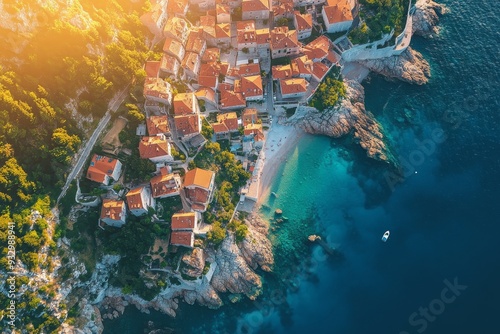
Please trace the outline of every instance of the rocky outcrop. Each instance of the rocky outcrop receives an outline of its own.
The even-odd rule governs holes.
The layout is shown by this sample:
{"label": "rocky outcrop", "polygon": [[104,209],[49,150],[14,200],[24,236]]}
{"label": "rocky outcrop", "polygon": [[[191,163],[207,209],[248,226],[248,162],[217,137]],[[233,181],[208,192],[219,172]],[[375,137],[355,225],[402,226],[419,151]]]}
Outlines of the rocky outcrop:
{"label": "rocky outcrop", "polygon": [[393,162],[393,156],[386,145],[380,126],[371,113],[365,110],[364,101],[364,90],[360,83],[351,80],[344,82],[347,93],[345,98],[336,107],[322,111],[309,107],[298,106],[295,115],[288,120],[288,124],[296,126],[311,134],[319,134],[337,138],[352,132],[355,138],[366,152],[369,157],[379,160],[389,162]]}
{"label": "rocky outcrop", "polygon": [[270,241],[267,237],[269,226],[270,225],[258,215],[254,214],[245,221],[248,227],[248,235],[239,245],[240,250],[243,257],[250,267],[255,270],[259,267],[263,270],[269,272],[274,264],[274,258],[272,250],[272,245]]}
{"label": "rocky outcrop", "polygon": [[253,300],[260,294],[262,286],[261,279],[249,266],[242,255],[240,250],[236,244],[234,234],[230,232],[228,236],[221,244],[215,255],[217,267],[212,278],[211,284],[215,290],[221,292],[240,293],[244,294],[249,298]]}
{"label": "rocky outcrop", "polygon": [[427,83],[430,76],[430,67],[428,63],[421,54],[408,47],[401,55],[378,59],[358,61],[359,64],[369,69],[369,70],[382,75],[387,78],[398,79],[410,83],[421,85]]}
{"label": "rocky outcrop", "polygon": [[438,33],[439,31],[437,25],[439,21],[439,15],[443,15],[446,11],[446,7],[431,0],[418,0],[415,6],[415,10],[413,14],[413,33],[420,36],[429,37]]}
{"label": "rocky outcrop", "polygon": [[205,264],[205,255],[203,249],[199,248],[194,248],[191,253],[187,253],[182,257],[182,261],[185,265],[183,269],[182,268],[183,273],[189,276],[194,278],[198,277],[202,275]]}

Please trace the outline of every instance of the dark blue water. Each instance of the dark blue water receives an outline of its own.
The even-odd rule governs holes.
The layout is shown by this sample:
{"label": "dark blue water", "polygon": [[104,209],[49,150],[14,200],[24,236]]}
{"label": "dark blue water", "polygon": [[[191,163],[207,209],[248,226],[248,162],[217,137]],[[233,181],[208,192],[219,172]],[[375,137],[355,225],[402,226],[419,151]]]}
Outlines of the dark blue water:
{"label": "dark blue water", "polygon": [[[500,234],[500,98],[497,91],[500,86],[499,26],[500,2],[480,0],[467,1],[443,1],[451,11],[442,18],[440,37],[429,40],[415,38],[411,44],[431,63],[432,79],[423,87],[385,81],[379,77],[372,77],[366,84],[366,107],[375,114],[387,133],[392,150],[403,164],[405,177],[395,186],[396,177],[383,166],[365,157],[364,152],[346,139],[341,141],[320,137],[305,137],[289,157],[271,188],[279,194],[278,199],[269,199],[270,208],[281,207],[290,221],[271,235],[276,248],[278,275],[266,275],[266,294],[261,303],[248,302],[216,311],[182,305],[179,317],[175,321],[157,313],[147,317],[130,308],[125,317],[106,323],[105,333],[141,333],[147,321],[152,320],[159,326],[169,326],[181,333],[429,333],[500,333],[500,323],[496,320],[500,309],[500,253],[497,247]],[[318,233],[342,254],[341,259],[328,257],[319,247],[309,249],[304,239],[311,233]],[[312,255],[305,273],[298,260],[310,251]],[[379,241],[385,230],[391,230],[391,237],[386,244]],[[276,282],[285,282],[289,292],[286,299],[280,298],[284,287]],[[459,289],[449,289],[455,282]]]}

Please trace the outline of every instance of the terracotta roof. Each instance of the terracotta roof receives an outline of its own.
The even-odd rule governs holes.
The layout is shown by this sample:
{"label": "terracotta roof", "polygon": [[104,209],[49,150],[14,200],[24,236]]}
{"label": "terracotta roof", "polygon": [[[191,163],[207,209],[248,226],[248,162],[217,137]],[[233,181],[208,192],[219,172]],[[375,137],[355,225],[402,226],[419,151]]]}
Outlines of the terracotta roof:
{"label": "terracotta roof", "polygon": [[180,245],[189,247],[193,247],[194,232],[184,231],[173,231],[171,234],[170,243],[174,245]]}
{"label": "terracotta roof", "polygon": [[215,26],[215,30],[216,38],[220,39],[221,38],[230,38],[231,36],[231,28],[230,24],[226,23],[220,23]]}
{"label": "terracotta roof", "polygon": [[129,191],[126,196],[127,203],[129,210],[140,209],[146,209],[146,207],[142,200],[142,198],[141,193],[144,191],[145,187],[143,186],[139,186]]}
{"label": "terracotta roof", "polygon": [[194,212],[180,212],[174,214],[171,219],[171,229],[173,230],[184,229],[189,229],[193,230],[195,226],[196,218],[196,213]]}
{"label": "terracotta roof", "polygon": [[305,93],[307,90],[307,81],[303,78],[294,78],[292,79],[285,79],[280,81],[280,83],[282,95],[287,95],[297,93]]}
{"label": "terracotta roof", "polygon": [[263,95],[262,84],[262,79],[260,75],[256,75],[252,76],[243,77],[239,80],[235,80],[235,87],[234,91],[237,93],[241,93],[245,98]]}
{"label": "terracotta roof", "polygon": [[147,61],[145,65],[145,70],[147,78],[148,77],[157,77],[160,67],[161,64],[160,61]]}
{"label": "terracotta roof", "polygon": [[281,65],[273,66],[272,69],[272,75],[273,79],[277,80],[278,79],[282,79],[291,78],[292,76],[292,69],[290,64],[288,65]]}
{"label": "terracotta roof", "polygon": [[198,79],[198,84],[201,86],[203,86],[215,89],[217,85],[218,76],[199,76]]}
{"label": "terracotta roof", "polygon": [[236,113],[234,112],[230,112],[226,113],[222,113],[217,115],[217,120],[219,123],[223,123],[227,127],[229,131],[237,131],[239,126],[238,125],[238,118]]}
{"label": "terracotta roof", "polygon": [[190,114],[194,113],[195,111],[195,103],[197,103],[197,101],[194,93],[190,92],[188,93],[180,93],[175,96],[173,101],[174,113],[175,115]]}
{"label": "terracotta roof", "polygon": [[185,50],[201,54],[204,47],[205,48],[206,46],[206,42],[204,38],[202,36],[202,30],[199,31],[195,30],[191,30],[185,45]]}
{"label": "terracotta roof", "polygon": [[247,64],[241,65],[240,64],[239,71],[240,76],[247,76],[260,75],[260,67],[259,63],[255,63],[251,64]]}
{"label": "terracotta roof", "polygon": [[330,50],[326,58],[327,59],[333,64],[338,64],[341,58],[341,56],[337,54],[337,53],[332,50]]}
{"label": "terracotta roof", "polygon": [[216,122],[218,123],[212,123],[211,125],[214,131],[214,133],[225,133],[229,132],[229,130],[225,123]]}
{"label": "terracotta roof", "polygon": [[165,52],[177,57],[178,59],[182,58],[184,53],[185,53],[185,50],[182,44],[177,40],[170,37],[167,37],[164,43],[163,48],[163,52]]}
{"label": "terracotta roof", "polygon": [[183,35],[185,36],[186,31],[189,29],[187,22],[182,18],[176,17],[173,17],[169,18],[164,28],[164,33],[169,33],[171,37],[181,40]]}
{"label": "terracotta roof", "polygon": [[255,21],[253,20],[247,20],[245,21],[238,21],[237,24],[237,40],[239,44],[248,43],[252,43],[256,42],[256,36]]}
{"label": "terracotta roof", "polygon": [[100,218],[102,219],[109,218],[107,219],[118,220],[122,220],[121,214],[123,211],[125,204],[124,200],[104,199],[102,205]]}
{"label": "terracotta roof", "polygon": [[176,179],[177,175],[168,172],[167,168],[163,167],[165,168],[160,169],[160,174],[154,176],[150,181],[152,192],[152,196],[155,198],[171,194],[178,192],[180,188],[180,184],[178,184]]}
{"label": "terracotta roof", "polygon": [[179,61],[174,57],[165,53],[163,53],[161,61],[160,69],[165,72],[172,73],[176,75],[178,73],[176,73],[180,65]]}
{"label": "terracotta roof", "polygon": [[169,122],[168,121],[168,117],[166,116],[149,116],[151,117],[147,118],[146,123],[148,131],[149,136],[155,136],[159,134],[165,134],[170,132]]}
{"label": "terracotta roof", "polygon": [[262,131],[262,124],[256,124],[258,123],[251,124],[251,123],[244,126],[244,135],[246,136],[253,135],[255,141],[263,141],[264,139],[264,135]]}
{"label": "terracotta roof", "polygon": [[302,14],[298,11],[294,12],[296,23],[297,23],[295,28],[299,31],[308,30],[312,29],[312,16],[310,13]]}
{"label": "terracotta roof", "polygon": [[171,88],[170,84],[162,79],[158,78],[149,77],[145,79],[143,95],[147,97],[151,97],[160,98],[166,100],[170,103],[171,101]]}
{"label": "terracotta roof", "polygon": [[206,63],[201,65],[200,68],[199,75],[202,76],[218,76],[220,72],[220,68],[218,63],[214,62],[210,62],[212,63]]}
{"label": "terracotta roof", "polygon": [[216,13],[217,15],[224,14],[230,14],[231,12],[230,6],[226,4],[217,4],[216,7]]}
{"label": "terracotta roof", "polygon": [[309,56],[305,55],[300,57],[292,59],[291,62],[291,67],[293,76],[306,75],[311,75],[312,67],[312,61],[307,57]]}
{"label": "terracotta roof", "polygon": [[201,59],[199,54],[194,52],[187,52],[182,62],[182,67],[188,69],[196,75],[198,75],[199,67],[197,70],[197,68],[201,62]]}
{"label": "terracotta roof", "polygon": [[186,11],[188,4],[188,0],[176,0],[174,1],[168,1],[167,8],[168,13],[171,14],[184,14]]}
{"label": "terracotta roof", "polygon": [[215,104],[216,102],[215,96],[215,92],[213,89],[206,87],[200,87],[195,93],[196,97],[199,99],[204,99],[209,101]]}
{"label": "terracotta roof", "polygon": [[260,11],[269,10],[269,4],[268,0],[243,0],[242,5],[242,12],[256,11]]}
{"label": "terracotta roof", "polygon": [[258,112],[257,109],[251,108],[245,108],[243,112],[241,117],[244,126],[248,124],[256,123],[258,118],[257,116]]}
{"label": "terracotta roof", "polygon": [[340,23],[338,22],[352,21],[353,17],[351,9],[349,4],[347,0],[328,0],[328,6],[324,6],[323,9],[325,12],[328,25],[329,24]]}
{"label": "terracotta roof", "polygon": [[214,176],[214,172],[198,168],[189,171],[185,174],[184,183],[184,187],[200,187],[205,189],[209,189],[212,178]]}
{"label": "terracotta roof", "polygon": [[106,175],[111,176],[116,167],[118,160],[116,159],[94,154],[90,163],[90,165],[87,171],[87,178],[91,180],[96,182],[103,183]]}
{"label": "terracotta roof", "polygon": [[141,158],[146,159],[164,156],[169,154],[169,149],[170,145],[163,136],[156,136],[148,137],[144,136],[139,143],[139,152]]}
{"label": "terracotta roof", "polygon": [[298,47],[298,39],[296,30],[290,30],[286,27],[278,27],[274,28],[271,32],[271,48],[276,50],[280,49]]}
{"label": "terracotta roof", "polygon": [[332,42],[327,36],[323,35],[317,38],[306,45],[302,48],[302,52],[308,56],[312,60],[316,60],[323,59],[327,56],[329,51],[332,47]]}
{"label": "terracotta roof", "polygon": [[224,86],[219,85],[220,95],[220,102],[221,108],[232,108],[245,107],[246,105],[245,99],[243,97],[241,93],[236,93],[232,90],[220,89]]}
{"label": "terracotta roof", "polygon": [[[205,206],[208,202],[210,198],[210,193],[208,190],[198,187],[194,187],[196,188],[185,188],[185,193],[188,200],[190,201],[192,210],[193,209],[203,211],[206,209]],[[203,204],[203,206],[195,207],[195,204]]]}
{"label": "terracotta roof", "polygon": [[205,15],[200,17],[200,26],[206,26],[211,27],[215,26],[216,22],[216,17],[211,15]]}
{"label": "terracotta roof", "polygon": [[220,60],[220,49],[218,48],[207,48],[202,58],[202,62],[205,63],[216,62]]}
{"label": "terracotta roof", "polygon": [[195,113],[194,114],[178,115],[174,117],[174,122],[179,136],[184,136],[191,135],[200,132],[200,122],[201,122],[199,114]]}
{"label": "terracotta roof", "polygon": [[313,65],[312,73],[315,77],[317,80],[321,81],[329,70],[329,67],[324,64],[320,62],[314,62]]}
{"label": "terracotta roof", "polygon": [[293,14],[294,10],[294,6],[293,1],[289,0],[284,0],[286,1],[279,1],[275,6],[274,4],[272,8],[273,12],[274,19],[278,18],[283,17],[289,17]]}
{"label": "terracotta roof", "polygon": [[265,44],[269,44],[270,40],[270,35],[269,28],[263,28],[261,29],[257,29],[256,32],[256,36],[257,44],[260,45]]}

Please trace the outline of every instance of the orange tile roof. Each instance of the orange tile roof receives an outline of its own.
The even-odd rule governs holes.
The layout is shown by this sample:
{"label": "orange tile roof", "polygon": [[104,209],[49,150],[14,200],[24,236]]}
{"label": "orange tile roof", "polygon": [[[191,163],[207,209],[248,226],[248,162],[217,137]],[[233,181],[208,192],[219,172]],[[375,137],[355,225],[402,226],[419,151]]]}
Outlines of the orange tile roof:
{"label": "orange tile roof", "polygon": [[200,26],[203,26],[214,27],[216,23],[216,17],[215,17],[211,15],[205,15],[200,17]]}
{"label": "orange tile roof", "polygon": [[144,136],[139,143],[139,151],[141,159],[146,159],[164,156],[169,154],[169,144],[164,137],[157,136],[148,137]]}
{"label": "orange tile roof", "polygon": [[198,75],[198,71],[200,70],[195,67],[198,67],[201,62],[201,59],[199,54],[194,52],[187,52],[181,64],[183,68],[187,68],[188,69],[196,75]]}
{"label": "orange tile roof", "polygon": [[323,35],[317,38],[306,45],[302,48],[302,52],[308,56],[312,60],[319,59],[323,59],[327,56],[329,51],[332,47],[332,42],[327,36]]}
{"label": "orange tile roof", "polygon": [[214,131],[214,133],[218,134],[219,133],[226,133],[230,131],[226,125],[226,124],[219,122],[215,123],[212,123],[211,125]]}
{"label": "orange tile roof", "polygon": [[149,136],[155,136],[159,134],[165,134],[170,132],[170,128],[167,116],[149,116],[151,117],[147,118],[146,123],[148,131]]}
{"label": "orange tile roof", "polygon": [[224,14],[230,14],[231,12],[230,6],[226,4],[217,4],[216,7],[216,11],[217,15]]}
{"label": "orange tile roof", "polygon": [[196,97],[199,99],[205,99],[213,103],[217,102],[216,101],[215,96],[215,92],[213,89],[206,87],[200,87],[195,93]]}
{"label": "orange tile roof", "polygon": [[127,203],[129,210],[140,209],[146,209],[146,208],[142,200],[142,198],[141,194],[145,187],[143,186],[139,186],[129,191],[126,196]]}
{"label": "orange tile roof", "polygon": [[163,52],[165,52],[175,56],[178,58],[181,58],[185,51],[183,45],[178,41],[168,36],[165,40],[163,47]]}
{"label": "orange tile roof", "polygon": [[270,35],[269,28],[263,28],[261,29],[257,29],[256,32],[256,36],[257,44],[260,45],[265,44],[269,44],[270,40]]}
{"label": "orange tile roof", "polygon": [[201,65],[199,75],[202,76],[218,76],[220,72],[220,68],[218,63],[214,62],[210,62],[212,63],[206,63]]}
{"label": "orange tile roof", "polygon": [[205,189],[209,189],[211,181],[214,175],[214,172],[198,168],[189,171],[185,174],[184,183],[184,187],[200,187]]}
{"label": "orange tile roof", "polygon": [[171,229],[174,230],[184,229],[189,229],[193,230],[195,226],[196,217],[196,213],[194,212],[178,212],[173,215],[171,219]]}
{"label": "orange tile roof", "polygon": [[145,70],[147,78],[148,77],[157,77],[160,67],[161,64],[160,61],[147,61],[145,65]]}
{"label": "orange tile roof", "polygon": [[243,112],[241,117],[244,126],[248,124],[256,123],[258,118],[257,113],[258,115],[258,113],[257,109],[251,108],[246,108]]}
{"label": "orange tile roof", "polygon": [[90,163],[90,165],[87,171],[87,178],[95,182],[103,183],[106,175],[111,176],[119,160],[95,154],[94,154]]}
{"label": "orange tile roof", "polygon": [[259,63],[255,63],[251,64],[247,64],[241,65],[240,64],[239,71],[240,76],[247,76],[260,75],[260,67]]}
{"label": "orange tile roof", "polygon": [[114,220],[120,220],[122,219],[121,214],[123,211],[125,204],[124,200],[104,199],[102,205],[100,218],[103,219],[108,218]]}
{"label": "orange tile roof", "polygon": [[226,113],[222,113],[217,115],[217,121],[220,123],[226,124],[225,125],[229,131],[237,131],[239,126],[238,125],[238,118],[236,113],[234,112],[230,112]]}
{"label": "orange tile roof", "polygon": [[245,21],[238,21],[237,24],[237,41],[239,44],[248,43],[252,43],[256,42],[256,36],[255,21],[253,20],[247,20]]}
{"label": "orange tile roof", "polygon": [[242,5],[242,12],[259,11],[269,10],[269,4],[268,0],[243,0]]}
{"label": "orange tile roof", "polygon": [[273,15],[275,19],[281,17],[289,17],[294,11],[294,6],[293,1],[289,0],[284,0],[286,1],[281,1],[277,4],[272,6],[273,14]]}
{"label": "orange tile roof", "polygon": [[[220,60],[220,49],[218,48],[207,48],[202,58],[202,62],[205,63],[216,62]],[[201,68],[200,71],[201,73]]]}
{"label": "orange tile roof", "polygon": [[160,169],[160,174],[154,176],[150,181],[152,192],[152,196],[155,198],[178,192],[180,188],[180,186],[175,179],[176,175],[168,172],[167,168],[163,167],[165,168]]}
{"label": "orange tile roof", "polygon": [[240,93],[246,98],[250,97],[259,96],[263,94],[262,85],[262,79],[260,75],[256,75],[254,76],[243,77],[239,80],[235,80],[235,92]]}
{"label": "orange tile roof", "polygon": [[193,247],[194,232],[182,231],[173,231],[171,234],[170,243],[174,245],[180,245],[189,247]]}
{"label": "orange tile roof", "polygon": [[202,30],[191,30],[185,45],[185,50],[188,51],[194,52],[198,54],[200,54],[202,51],[206,46],[206,42],[204,38],[202,36]]}
{"label": "orange tile roof", "polygon": [[273,79],[282,79],[291,78],[292,76],[292,69],[290,64],[288,65],[282,65],[272,66],[272,75]]}
{"label": "orange tile roof", "polygon": [[168,13],[171,14],[179,14],[183,15],[186,12],[188,4],[188,0],[177,0],[173,1],[168,1],[167,8]]}
{"label": "orange tile roof", "polygon": [[221,108],[236,108],[240,107],[242,108],[246,106],[246,102],[241,93],[236,93],[232,90],[220,89],[225,86],[223,86],[219,85],[220,95],[220,100]]}
{"label": "orange tile roof", "polygon": [[198,84],[201,86],[203,86],[215,89],[217,85],[217,81],[218,77],[216,76],[201,76],[201,74],[198,78]]}
{"label": "orange tile roof", "polygon": [[297,21],[297,25],[295,28],[299,31],[308,30],[312,29],[312,16],[310,13],[302,14],[298,11],[294,12],[296,23]]}
{"label": "orange tile roof", "polygon": [[231,36],[231,28],[230,24],[226,23],[220,23],[215,26],[215,30],[216,38],[220,39],[221,38],[230,38]]}
{"label": "orange tile roof", "polygon": [[312,73],[317,79],[321,81],[329,70],[329,67],[324,64],[320,62],[317,62],[313,63],[313,68]]}
{"label": "orange tile roof", "polygon": [[287,48],[291,48],[299,46],[298,39],[296,30],[290,30],[286,27],[278,27],[274,28],[271,32],[271,48],[275,50]]}
{"label": "orange tile roof", "polygon": [[312,67],[312,61],[307,57],[309,56],[305,55],[300,57],[292,59],[291,62],[291,67],[293,75],[293,76],[306,75],[311,75]]}
{"label": "orange tile roof", "polygon": [[351,9],[349,4],[347,0],[328,0],[328,6],[324,6],[323,9],[325,12],[328,23],[330,24],[348,21],[352,21],[353,17]]}
{"label": "orange tile roof", "polygon": [[177,71],[180,64],[178,60],[174,57],[165,53],[163,53],[161,61],[160,69],[167,72],[176,74],[176,64],[177,66]]}
{"label": "orange tile roof", "polygon": [[262,131],[262,124],[256,124],[258,123],[251,124],[251,123],[244,126],[244,135],[246,136],[253,135],[255,141],[260,141],[264,140],[264,135]]}
{"label": "orange tile roof", "polygon": [[173,17],[169,18],[164,28],[164,32],[166,33],[170,33],[172,37],[177,38],[181,40],[182,39],[181,37],[187,30],[189,28],[187,22],[182,18],[176,17]]}
{"label": "orange tile roof", "polygon": [[174,122],[179,136],[184,136],[191,135],[197,133],[199,133],[200,125],[201,120],[199,114],[188,114],[184,115],[178,115],[174,117]]}
{"label": "orange tile roof", "polygon": [[307,90],[307,81],[303,78],[294,78],[292,79],[285,79],[280,81],[281,91],[283,95],[287,95],[297,93],[305,93]]}
{"label": "orange tile roof", "polygon": [[188,93],[180,93],[175,96],[173,101],[174,113],[175,115],[190,114],[196,112],[193,108],[194,104],[198,102],[197,101],[194,93],[190,92]]}
{"label": "orange tile roof", "polygon": [[326,58],[327,59],[333,64],[338,64],[341,58],[337,53],[332,50],[330,50]]}
{"label": "orange tile roof", "polygon": [[160,78],[147,77],[144,84],[144,88],[143,92],[144,96],[149,97],[154,97],[163,99],[168,100],[169,104],[171,101],[171,87],[169,83]]}

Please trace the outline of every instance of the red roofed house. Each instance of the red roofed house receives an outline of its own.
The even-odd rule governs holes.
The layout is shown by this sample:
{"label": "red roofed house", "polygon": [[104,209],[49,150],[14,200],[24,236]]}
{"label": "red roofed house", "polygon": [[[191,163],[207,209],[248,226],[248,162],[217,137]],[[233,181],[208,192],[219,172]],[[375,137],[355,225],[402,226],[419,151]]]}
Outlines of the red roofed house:
{"label": "red roofed house", "polygon": [[202,212],[206,211],[208,204],[212,201],[214,186],[215,174],[214,172],[198,168],[196,168],[187,172],[184,178],[184,189],[186,194],[186,198],[191,205],[193,210],[197,211]]}
{"label": "red roofed house", "polygon": [[[258,149],[262,148],[264,139],[265,139],[263,132],[262,124],[255,123],[253,124],[248,124],[244,126],[244,136],[252,142],[252,146],[257,149]],[[247,146],[247,149],[244,151],[248,151],[251,150],[251,146]]]}
{"label": "red roofed house", "polygon": [[217,115],[217,122],[222,123],[224,123],[230,132],[237,132],[239,128],[238,123],[238,118],[236,113],[234,112],[229,112],[227,113],[222,113]]}
{"label": "red roofed house", "polygon": [[309,59],[307,55],[303,55],[305,56],[298,57],[291,60],[291,64],[290,64],[292,71],[294,77],[299,77],[304,78],[309,80],[311,78],[312,68],[313,62]]}
{"label": "red roofed house", "polygon": [[171,75],[175,77],[177,77],[179,71],[180,65],[180,63],[178,59],[173,56],[164,53],[162,56],[160,67],[160,77],[167,77]]}
{"label": "red roofed house", "polygon": [[100,221],[102,223],[104,223],[110,226],[118,227],[122,227],[126,222],[126,208],[124,200],[104,199],[101,210]]}
{"label": "red roofed house", "polygon": [[213,106],[217,106],[216,95],[215,90],[205,87],[200,87],[195,93],[196,96],[198,100],[202,100],[206,103],[212,104]]}
{"label": "red roofed house", "polygon": [[222,23],[226,23],[230,24],[231,22],[231,10],[229,6],[225,4],[219,4],[219,2],[216,6],[216,14],[217,22],[218,24]]}
{"label": "red roofed house", "polygon": [[188,0],[176,0],[174,1],[168,1],[167,6],[167,11],[170,15],[180,17],[185,17],[188,11]]}
{"label": "red roofed house", "polygon": [[180,194],[181,182],[180,177],[176,174],[169,173],[167,168],[165,167],[160,169],[160,174],[154,176],[150,181],[152,192],[152,198],[165,198],[178,195]]}
{"label": "red roofed house", "polygon": [[151,137],[142,137],[142,138],[139,144],[139,151],[141,159],[148,159],[154,163],[168,162],[172,162],[173,158],[171,154],[171,146],[163,134],[159,134]]}
{"label": "red roofed house", "polygon": [[181,42],[180,42],[176,39],[170,38],[172,37],[167,37],[164,43],[163,48],[163,52],[164,52],[168,54],[177,58],[180,63],[184,58],[186,52],[185,51],[184,47]]}
{"label": "red roofed house", "polygon": [[200,23],[199,27],[203,37],[206,42],[208,46],[216,46],[217,42],[216,41],[216,34],[215,29],[216,21],[216,17],[211,15],[205,15],[200,17]]}
{"label": "red roofed house", "polygon": [[203,31],[204,30],[201,29],[197,30],[190,30],[188,38],[185,47],[186,52],[193,52],[199,54],[201,58],[202,57],[207,47],[207,43],[203,36]]}
{"label": "red roofed house", "polygon": [[226,47],[230,45],[231,41],[231,25],[228,23],[217,23],[215,27],[216,41],[218,45],[226,46]]}
{"label": "red roofed house", "polygon": [[321,82],[328,72],[329,71],[329,67],[324,64],[320,62],[314,62],[313,65],[312,75],[317,81]]}
{"label": "red roofed house", "polygon": [[348,0],[328,0],[327,5],[323,6],[322,11],[322,16],[324,21],[325,27],[328,33],[334,33],[348,30],[352,26],[353,20],[352,7]]}
{"label": "red roofed house", "polygon": [[202,58],[202,64],[205,63],[209,63],[216,62],[220,61],[220,49],[216,47],[211,47],[213,48],[207,48]]}
{"label": "red roofed house", "polygon": [[273,17],[275,23],[278,19],[285,18],[292,19],[294,14],[294,4],[292,0],[278,0],[280,1],[273,2],[272,11],[273,9]]}
{"label": "red roofed house", "polygon": [[170,240],[170,244],[177,246],[182,246],[190,248],[194,248],[194,233],[191,231],[174,231],[171,233]]}
{"label": "red roofed house", "polygon": [[90,163],[90,165],[87,171],[86,177],[92,181],[108,185],[111,179],[116,181],[119,179],[122,169],[122,165],[120,161],[116,159],[94,154]]}
{"label": "red roofed house", "polygon": [[188,93],[180,93],[175,96],[173,104],[174,108],[174,114],[177,115],[190,114],[194,113],[198,114],[200,112],[198,103],[194,93],[190,92]]}
{"label": "red roofed house", "polygon": [[158,3],[158,4],[154,5],[153,9],[149,12],[146,13],[140,17],[140,21],[151,31],[151,33],[158,36],[161,35],[163,29],[167,21],[168,14],[165,7]]}
{"label": "red roofed house", "polygon": [[205,11],[209,9],[215,8],[215,4],[216,4],[215,0],[189,0],[190,6],[191,6],[190,9],[193,9],[193,5],[198,7],[199,11]]}
{"label": "red roofed house", "polygon": [[170,107],[172,102],[172,94],[171,85],[167,82],[160,78],[147,77],[145,81],[143,94],[147,101],[152,101],[164,104],[166,107]]}
{"label": "red roofed house", "polygon": [[235,87],[234,89],[235,93],[241,93],[243,97],[244,97],[246,101],[253,101],[262,100],[263,98],[262,79],[260,75],[251,76],[243,77],[239,80],[235,80]]}
{"label": "red roofed house", "polygon": [[220,95],[220,109],[222,110],[243,109],[246,105],[245,99],[241,93],[237,93],[233,90],[229,89],[221,84],[219,85]]}
{"label": "red roofed house", "polygon": [[199,54],[194,52],[187,52],[181,64],[184,71],[184,75],[188,77],[187,78],[196,80],[198,77],[201,64],[201,58]]}
{"label": "red roofed house", "polygon": [[190,231],[197,230],[200,219],[200,212],[179,212],[172,215],[171,222],[171,227],[172,231]]}
{"label": "red roofed house", "polygon": [[285,26],[283,27],[278,27],[274,28],[271,32],[270,41],[271,54],[272,58],[276,58],[295,55],[299,53],[300,49],[296,30],[290,30]]}
{"label": "red roofed house", "polygon": [[168,118],[165,114],[161,116],[150,116],[150,117],[146,119],[146,123],[148,131],[149,136],[156,136],[162,134],[169,137],[171,136],[169,122],[168,123]]}
{"label": "red roofed house", "polygon": [[192,137],[201,132],[202,124],[201,119],[199,114],[188,114],[184,115],[180,115],[174,116],[174,121],[177,131],[178,136],[186,138]]}
{"label": "red roofed house", "polygon": [[258,119],[258,113],[257,109],[251,108],[246,108],[243,112],[241,116],[243,126],[245,126],[249,124],[256,124]]}
{"label": "red roofed house", "polygon": [[259,63],[252,63],[250,64],[244,64],[239,66],[239,70],[238,72],[241,77],[251,76],[260,75],[261,73],[261,71]]}
{"label": "red roofed house", "polygon": [[298,11],[294,11],[294,24],[297,31],[298,37],[299,40],[307,38],[311,36],[313,25],[312,20],[312,16],[310,13],[302,14]]}
{"label": "red roofed house", "polygon": [[288,79],[280,80],[280,84],[281,94],[283,99],[294,98],[298,98],[302,97],[306,94],[307,90],[307,85],[308,85],[307,81],[303,78],[294,78],[292,79]]}
{"label": "red roofed house", "polygon": [[155,201],[151,194],[151,190],[149,186],[139,186],[129,191],[126,196],[127,204],[130,211],[132,215],[138,216],[142,216],[148,213],[148,208],[155,208]]}
{"label": "red roofed house", "polygon": [[272,66],[272,76],[273,80],[277,80],[291,78],[293,74],[291,65],[290,64],[288,65],[280,65]]}
{"label": "red roofed house", "polygon": [[314,62],[320,61],[327,57],[330,51],[333,47],[333,44],[329,38],[325,35],[321,35],[306,45],[302,49],[302,53],[309,57],[308,58]]}
{"label": "red roofed house", "polygon": [[253,19],[258,20],[269,20],[270,11],[269,0],[243,0],[242,5],[242,20],[249,20]]}
{"label": "red roofed house", "polygon": [[248,49],[248,53],[254,53],[257,48],[257,42],[255,25],[255,21],[251,20],[245,21],[237,21],[237,46],[239,51],[242,51],[244,49]]}
{"label": "red roofed house", "polygon": [[185,19],[177,17],[173,17],[168,19],[167,23],[164,28],[163,32],[165,37],[172,38],[177,40],[183,44],[185,43],[189,32],[189,28],[188,24]]}
{"label": "red roofed house", "polygon": [[[270,40],[270,35],[269,28],[264,28],[260,29],[256,29],[257,50],[262,51],[266,52],[265,56],[265,58],[269,58],[267,52],[269,52]],[[264,56],[261,55],[262,59]]]}
{"label": "red roofed house", "polygon": [[216,122],[217,123],[212,123],[211,125],[214,132],[214,136],[212,140],[215,141],[224,139],[228,139],[230,138],[230,134],[229,130],[225,124],[224,123]]}
{"label": "red roofed house", "polygon": [[154,78],[158,77],[158,76],[160,69],[160,65],[161,65],[160,61],[147,61],[144,68],[146,73],[146,77],[154,77]]}

